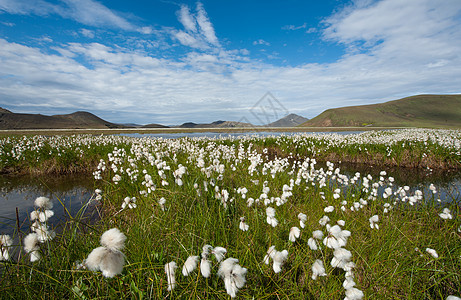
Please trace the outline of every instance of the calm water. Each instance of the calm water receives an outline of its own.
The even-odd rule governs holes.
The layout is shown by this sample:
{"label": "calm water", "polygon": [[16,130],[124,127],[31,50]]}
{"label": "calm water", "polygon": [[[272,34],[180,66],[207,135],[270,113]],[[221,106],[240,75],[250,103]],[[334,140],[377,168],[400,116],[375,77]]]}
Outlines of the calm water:
{"label": "calm water", "polygon": [[93,179],[91,175],[87,176],[77,175],[61,175],[59,176],[42,176],[38,177],[26,176],[17,177],[5,176],[0,176],[0,233],[13,234],[17,227],[16,208],[18,209],[19,219],[21,230],[26,231],[30,225],[29,218],[30,212],[34,211],[34,202],[37,197],[41,196],[45,196],[51,199],[54,205],[53,210],[55,214],[50,218],[49,222],[52,226],[56,226],[59,222],[65,219],[69,215],[64,208],[64,205],[70,214],[74,217],[79,210],[90,198],[93,191]]}
{"label": "calm water", "polygon": [[[191,137],[189,138],[198,137],[211,137],[209,138],[221,137],[225,138],[228,137],[251,136],[255,135],[264,137],[267,136],[272,136],[289,135],[297,132],[260,132],[230,133],[202,132],[190,132],[188,133],[176,133],[154,134],[130,133],[124,133],[118,135],[141,138],[144,137],[159,138],[170,139],[186,137]],[[303,132],[298,133],[313,134],[325,134],[334,133],[343,135],[350,134],[356,134],[364,131],[349,131],[327,132]]]}

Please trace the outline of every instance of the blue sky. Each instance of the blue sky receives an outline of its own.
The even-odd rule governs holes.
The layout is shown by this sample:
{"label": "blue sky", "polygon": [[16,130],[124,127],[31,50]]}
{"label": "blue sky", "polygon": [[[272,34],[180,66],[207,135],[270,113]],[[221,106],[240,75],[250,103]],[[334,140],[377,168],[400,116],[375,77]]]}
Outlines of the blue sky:
{"label": "blue sky", "polygon": [[[111,122],[145,124],[149,123],[178,124],[185,122],[211,122],[217,120],[247,120],[256,124],[279,117],[289,112],[312,118],[328,108],[377,103],[417,94],[461,94],[461,0],[368,0],[346,1],[332,0],[316,1],[304,0],[270,1],[216,0],[200,1],[140,0],[127,1],[61,0],[0,0],[0,106],[20,113],[62,114],[82,110],[89,111]],[[273,98],[263,98],[269,92]]]}

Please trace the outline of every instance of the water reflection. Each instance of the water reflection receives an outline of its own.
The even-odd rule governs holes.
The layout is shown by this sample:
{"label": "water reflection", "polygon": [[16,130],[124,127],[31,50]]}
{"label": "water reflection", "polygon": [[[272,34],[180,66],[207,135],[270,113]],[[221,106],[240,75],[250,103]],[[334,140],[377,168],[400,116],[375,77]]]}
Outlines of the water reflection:
{"label": "water reflection", "polygon": [[303,131],[299,132],[276,132],[256,131],[242,132],[223,132],[219,133],[215,132],[194,132],[172,133],[147,134],[141,133],[123,133],[117,135],[139,138],[145,137],[152,138],[157,138],[172,139],[186,137],[191,138],[200,137],[217,138],[221,138],[247,136],[258,136],[262,137],[273,136],[290,135],[298,133],[309,134],[341,134],[341,135],[362,133],[364,131],[348,131],[326,132],[307,132]]}
{"label": "water reflection", "polygon": [[34,211],[34,202],[37,197],[41,196],[45,196],[51,199],[54,205],[53,210],[55,214],[48,222],[53,226],[64,220],[68,215],[67,211],[74,216],[86,202],[90,199],[93,189],[93,180],[91,175],[74,175],[42,176],[38,177],[30,176],[17,176],[13,177],[4,175],[0,177],[0,233],[11,234],[17,230],[16,209],[18,210],[19,220],[21,230],[26,231],[30,225],[29,218],[30,212]]}

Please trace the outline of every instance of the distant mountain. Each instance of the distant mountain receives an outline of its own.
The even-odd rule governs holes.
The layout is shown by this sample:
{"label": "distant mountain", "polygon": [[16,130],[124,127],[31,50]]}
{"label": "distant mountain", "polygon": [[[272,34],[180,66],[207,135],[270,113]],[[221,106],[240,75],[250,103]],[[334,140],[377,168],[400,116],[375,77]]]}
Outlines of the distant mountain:
{"label": "distant mountain", "polygon": [[267,127],[295,127],[308,121],[308,119],[298,115],[294,114],[290,114],[274,122],[264,125]]}
{"label": "distant mountain", "polygon": [[137,126],[140,128],[169,128],[169,127],[164,125],[152,123],[153,124],[142,125],[144,126]]}
{"label": "distant mountain", "polygon": [[69,114],[48,116],[39,114],[31,114],[13,113],[4,109],[0,109],[0,129],[88,129],[126,128],[126,126],[110,123],[88,112],[80,111]]}
{"label": "distant mountain", "polygon": [[245,123],[232,121],[224,121],[220,120],[211,123],[201,124],[190,122],[183,123],[183,124],[177,127],[182,128],[226,128],[245,127],[253,127],[253,125],[249,123]]}
{"label": "distant mountain", "polygon": [[360,126],[379,127],[423,127],[446,128],[461,127],[461,95],[418,95],[401,99],[378,104],[345,107],[332,109],[328,109],[316,117],[302,124],[301,126],[326,127]]}

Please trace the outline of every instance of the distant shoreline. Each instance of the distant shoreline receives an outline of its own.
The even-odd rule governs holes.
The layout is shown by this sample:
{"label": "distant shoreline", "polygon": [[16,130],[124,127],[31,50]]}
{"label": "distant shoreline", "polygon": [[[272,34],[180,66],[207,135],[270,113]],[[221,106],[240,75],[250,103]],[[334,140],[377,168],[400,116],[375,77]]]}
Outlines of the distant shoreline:
{"label": "distant shoreline", "polygon": [[44,135],[51,134],[115,134],[128,133],[151,134],[186,133],[195,133],[206,132],[227,133],[270,132],[326,132],[349,131],[366,131],[375,130],[398,129],[407,129],[412,127],[236,127],[234,128],[128,128],[106,129],[22,129],[0,130],[0,135],[17,135],[40,134]]}

